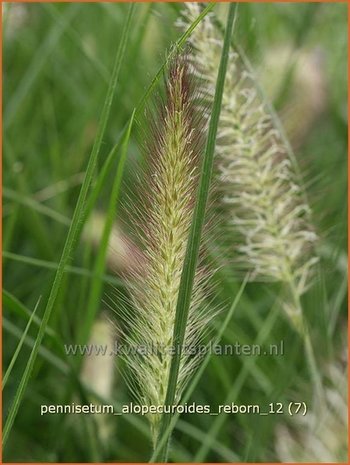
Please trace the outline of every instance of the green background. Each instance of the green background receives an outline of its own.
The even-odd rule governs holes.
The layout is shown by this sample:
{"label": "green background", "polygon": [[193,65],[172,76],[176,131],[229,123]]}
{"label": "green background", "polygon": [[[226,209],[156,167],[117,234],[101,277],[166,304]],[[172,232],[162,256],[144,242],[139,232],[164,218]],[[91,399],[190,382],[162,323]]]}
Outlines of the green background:
{"label": "green background", "polygon": [[[41,296],[36,316],[41,317],[51,288],[94,139],[128,5],[110,4],[38,4],[6,4],[3,17],[3,286],[8,296],[3,308],[3,364],[6,371],[32,310]],[[235,36],[262,78],[274,91],[276,108],[285,119],[285,110],[301,91],[293,61],[277,70],[267,68],[268,57],[280,47],[289,47],[295,55],[306,53],[318,57],[317,68],[324,86],[319,93],[320,110],[311,110],[307,97],[301,99],[294,143],[320,240],[320,267],[315,283],[303,301],[320,370],[337,361],[346,344],[346,309],[347,75],[347,8],[345,4],[248,4],[239,5]],[[72,261],[75,269],[65,274],[49,324],[55,338],[45,336],[4,453],[4,461],[148,461],[151,451],[147,422],[138,416],[108,417],[100,424],[91,416],[40,416],[40,404],[81,403],[90,396],[71,371],[62,349],[63,345],[76,342],[89,304],[91,281],[102,279],[91,275],[97,252],[89,241],[79,239]],[[284,340],[284,357],[213,357],[190,401],[215,406],[228,402],[266,406],[271,402],[312,401],[312,392],[301,341],[274,304],[279,288],[261,283],[251,283],[246,287],[222,343],[253,343],[260,340],[266,346]],[[181,9],[181,4],[145,4],[136,5],[116,93],[98,161],[97,174],[172,45],[182,32],[173,25]],[[295,425],[285,416],[226,415],[220,427],[213,433],[218,418],[206,415],[182,415],[174,434],[170,456],[172,461],[276,461],[276,427],[281,423]],[[4,390],[3,409],[5,417],[12,403],[39,326],[32,324]],[[131,134],[121,193],[122,205],[132,191],[136,179],[135,168],[141,156],[139,146],[144,118],[140,117]],[[231,302],[240,285],[230,269],[225,269],[219,280],[217,303]],[[98,311],[107,310],[105,294],[113,298],[113,286],[122,286],[121,276],[106,268]],[[111,404],[120,405],[132,399],[124,381],[116,369]],[[116,168],[115,161],[97,201],[96,210],[106,212]],[[124,205],[118,213],[125,224],[132,222],[132,214]],[[205,454],[196,455],[202,444],[208,444],[208,436],[213,441]],[[108,428],[108,440],[101,441],[100,428]],[[217,6],[217,14],[224,19],[225,6]],[[213,327],[219,326],[223,316],[219,316]]]}

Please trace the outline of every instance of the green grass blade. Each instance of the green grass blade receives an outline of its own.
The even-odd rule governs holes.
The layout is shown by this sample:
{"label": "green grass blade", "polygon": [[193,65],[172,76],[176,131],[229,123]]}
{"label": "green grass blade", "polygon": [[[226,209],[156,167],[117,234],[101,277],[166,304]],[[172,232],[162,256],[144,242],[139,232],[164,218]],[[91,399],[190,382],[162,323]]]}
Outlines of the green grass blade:
{"label": "green grass blade", "polygon": [[[188,436],[201,443],[206,439],[205,433],[199,429],[189,423],[182,420],[178,420],[176,427]],[[232,463],[239,462],[239,457],[226,446],[222,443],[217,440],[216,439],[213,443],[212,449],[226,462]]]}
{"label": "green grass blade", "polygon": [[[8,259],[40,268],[44,268],[52,270],[57,270],[59,265],[58,263],[39,259],[32,257],[16,254],[11,252],[3,251],[3,257]],[[67,265],[65,269],[65,273],[70,273],[91,278],[95,277],[95,274],[89,270],[81,267]],[[122,286],[124,281],[108,274],[103,274],[98,276],[101,280],[107,283],[117,286]]]}
{"label": "green grass blade", "polygon": [[[172,358],[165,404],[170,405],[174,404],[181,357],[181,350],[184,340],[193,285],[200,245],[201,235],[204,222],[205,214],[213,168],[213,164],[217,130],[219,119],[230,46],[231,36],[232,34],[236,8],[236,4],[230,4],[224,41],[218,74],[211,116],[209,126],[206,146],[193,218],[189,236],[177,303],[173,337],[173,345],[178,349]],[[170,415],[163,415],[160,430],[160,437],[162,437],[169,425],[171,419]],[[159,456],[159,461],[164,462],[167,460],[167,445],[165,444]]]}
{"label": "green grass blade", "polygon": [[[44,334],[43,325],[41,325],[32,351],[18,387],[13,401],[10,408],[3,430],[3,435],[2,444],[4,448],[10,433],[26,388],[28,383],[29,379],[38,351],[40,344],[38,344],[40,331]],[[34,353],[35,357],[32,357]]]}
{"label": "green grass blade", "polygon": [[[208,430],[202,444],[193,460],[195,462],[205,462],[205,459],[222,427],[227,419],[227,416],[221,412],[215,419]],[[225,405],[235,402],[252,368],[256,364],[257,356],[249,358],[236,378],[224,401],[222,403]],[[279,305],[277,299],[274,307],[272,307],[254,343],[261,346],[268,337],[275,323],[279,313]]]}
{"label": "green grass blade", "polygon": [[66,267],[74,251],[78,230],[85,213],[85,204],[90,184],[92,180],[106,127],[118,79],[122,61],[125,53],[127,38],[129,33],[134,4],[130,4],[129,10],[118,49],[112,74],[97,131],[96,137],[88,163],[84,180],[81,188],[76,206],[58,267],[51,290],[34,346],[20,382],[7,418],[3,433],[3,448],[6,443],[26,388],[37,357],[38,351],[45,333],[46,327],[55,304]]}
{"label": "green grass blade", "polygon": [[[247,275],[235,297],[233,302],[212,343],[214,346],[219,344],[230,322],[248,281],[248,275]],[[212,353],[208,350],[196,373],[186,390],[181,403],[186,403],[190,398],[203,374],[210,361]],[[170,423],[165,431],[163,436],[160,440],[156,447],[150,460],[150,462],[155,462],[161,449],[164,445],[170,432],[171,431],[180,415],[178,412],[172,418]]]}
{"label": "green grass blade", "polygon": [[126,158],[129,140],[134,120],[135,110],[134,110],[130,119],[127,131],[123,140],[120,158],[118,162],[118,166],[114,181],[107,211],[105,224],[99,246],[94,268],[94,272],[95,278],[92,279],[88,303],[80,333],[78,338],[79,342],[83,344],[87,342],[90,332],[91,327],[94,322],[101,296],[102,288],[102,281],[99,277],[105,272],[107,254],[109,243],[109,239],[116,216],[116,207],[118,210],[118,203]]}
{"label": "green grass blade", "polygon": [[23,333],[14,353],[3,378],[2,386],[2,390],[3,390],[5,386],[10,375],[14,365],[18,357],[20,351],[22,347],[32,322],[34,318],[41,299],[41,297],[40,296],[32,313]]}
{"label": "green grass blade", "polygon": [[3,189],[3,197],[16,202],[42,214],[50,218],[63,225],[68,226],[70,225],[70,218],[60,213],[45,205],[44,205],[30,197],[20,194],[13,190],[4,186]]}
{"label": "green grass blade", "polygon": [[[9,292],[3,288],[2,295],[2,299],[3,311],[8,310],[13,313],[23,318],[27,321],[32,316],[32,312],[21,302],[14,296]],[[46,330],[46,334],[53,339],[57,339],[57,335],[55,331],[47,325]],[[36,316],[33,316],[33,321],[36,326],[40,326],[41,322],[40,318]]]}
{"label": "green grass blade", "polygon": [[[50,350],[43,346],[40,346],[38,354],[49,363],[53,367],[59,370],[62,374],[67,375],[70,371],[70,367],[59,357]],[[3,317],[3,329],[9,333],[12,336],[19,340],[21,339],[22,335],[22,331],[5,317]],[[27,335],[24,340],[24,344],[31,349],[33,349],[35,343],[35,339]]]}

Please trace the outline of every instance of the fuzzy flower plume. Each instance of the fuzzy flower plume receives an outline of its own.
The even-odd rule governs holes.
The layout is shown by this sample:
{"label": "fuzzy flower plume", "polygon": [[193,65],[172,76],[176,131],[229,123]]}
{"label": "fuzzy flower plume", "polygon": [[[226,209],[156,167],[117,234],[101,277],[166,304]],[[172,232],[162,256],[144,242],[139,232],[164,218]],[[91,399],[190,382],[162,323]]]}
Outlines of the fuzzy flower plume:
{"label": "fuzzy flower plume", "polygon": [[[301,320],[300,297],[306,290],[310,282],[313,267],[317,260],[311,253],[316,237],[309,224],[310,210],[304,198],[304,194],[298,182],[294,164],[289,155],[288,149],[267,110],[254,82],[253,76],[244,67],[238,53],[232,49],[229,59],[218,131],[216,150],[218,183],[222,189],[221,200],[226,215],[231,238],[235,239],[235,249],[237,268],[243,271],[249,271],[252,280],[280,281],[286,283],[285,309],[297,329],[301,330]],[[201,95],[200,103],[213,99],[217,72],[223,43],[219,30],[214,25],[211,18],[208,14],[194,30],[190,37],[191,51],[188,58],[191,66],[191,73],[198,79]],[[179,26],[186,27],[200,14],[200,5],[196,3],[187,3]],[[203,108],[203,113],[210,117]]]}
{"label": "fuzzy flower plume", "polygon": [[[151,133],[147,149],[147,169],[143,200],[143,206],[139,210],[140,222],[137,229],[138,238],[144,253],[144,261],[129,283],[129,287],[134,309],[133,315],[128,317],[129,325],[125,335],[128,345],[141,348],[146,347],[146,351],[127,357],[127,363],[131,370],[130,382],[140,404],[160,406],[164,405],[173,350],[172,342],[177,301],[188,236],[193,213],[193,207],[199,173],[198,161],[202,150],[202,126],[194,107],[195,95],[193,81],[189,78],[186,60],[181,55],[170,63],[166,79],[166,93],[155,118],[151,118]],[[185,341],[185,346],[195,347],[207,325],[210,316],[204,304],[206,274],[199,266],[193,293]],[[193,371],[199,358],[185,353],[181,362],[177,392],[178,401],[189,376]],[[150,414],[149,418],[154,441],[157,436],[160,418],[160,414]]]}

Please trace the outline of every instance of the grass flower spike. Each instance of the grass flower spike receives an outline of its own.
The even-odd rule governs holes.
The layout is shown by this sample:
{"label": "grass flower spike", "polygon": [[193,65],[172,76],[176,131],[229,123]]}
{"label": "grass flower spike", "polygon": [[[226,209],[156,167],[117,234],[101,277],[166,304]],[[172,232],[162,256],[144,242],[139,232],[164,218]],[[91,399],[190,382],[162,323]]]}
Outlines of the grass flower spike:
{"label": "grass flower spike", "polygon": [[[170,64],[166,84],[166,93],[165,100],[152,126],[151,142],[147,150],[149,168],[147,186],[146,206],[140,211],[142,236],[139,237],[145,257],[143,265],[130,282],[130,292],[135,309],[135,315],[129,321],[130,326],[126,336],[128,344],[135,347],[154,347],[160,352],[144,355],[128,356],[127,363],[133,372],[138,400],[145,405],[164,405],[172,355],[171,351],[177,300],[186,249],[187,240],[192,219],[194,198],[198,179],[198,163],[202,148],[202,133],[200,121],[196,115],[194,104],[195,95],[192,82],[188,75],[187,64],[183,57],[179,56]],[[186,334],[185,346],[194,346],[200,337],[201,330],[206,327],[210,316],[205,309],[202,302],[205,272],[198,271],[192,298],[192,302]],[[189,376],[193,370],[198,358],[184,353],[182,357],[177,392],[177,401]],[[157,413],[149,416],[154,441],[156,440],[161,416]]]}
{"label": "grass flower spike", "polygon": [[[317,260],[310,252],[317,237],[309,225],[310,212],[297,178],[294,167],[280,133],[275,127],[270,113],[266,110],[252,77],[242,66],[238,53],[231,51],[224,91],[216,148],[218,178],[222,191],[221,200],[226,213],[230,233],[236,240],[235,252],[238,269],[251,272],[251,280],[268,280],[285,282],[288,296],[284,300],[284,308],[298,330],[302,330],[300,298],[309,285],[313,267]],[[222,47],[222,39],[208,15],[193,32],[189,40],[193,51],[190,55],[191,71],[198,79],[203,99],[212,99],[215,83],[216,74]],[[181,21],[182,26],[191,22],[199,13],[200,5],[189,2],[186,6],[186,21]]]}

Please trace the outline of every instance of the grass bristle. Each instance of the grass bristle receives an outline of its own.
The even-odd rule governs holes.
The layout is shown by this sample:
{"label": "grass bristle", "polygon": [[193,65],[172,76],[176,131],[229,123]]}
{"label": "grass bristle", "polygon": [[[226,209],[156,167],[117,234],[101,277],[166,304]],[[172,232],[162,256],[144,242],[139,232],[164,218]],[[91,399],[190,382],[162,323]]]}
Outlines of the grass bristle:
{"label": "grass bristle", "polygon": [[[188,236],[192,218],[194,198],[196,192],[200,157],[203,149],[201,121],[194,106],[195,91],[193,82],[188,73],[188,66],[184,56],[178,56],[170,63],[166,79],[166,96],[153,120],[150,139],[148,143],[147,155],[149,166],[144,180],[146,188],[143,206],[139,210],[140,221],[137,231],[144,255],[144,259],[138,271],[129,282],[129,288],[134,308],[134,315],[127,321],[129,328],[126,335],[127,343],[133,347],[156,348],[161,353],[131,356],[127,357],[127,364],[136,377],[136,395],[144,405],[164,405],[172,354],[171,350],[177,301]],[[210,318],[203,303],[204,285],[206,273],[198,268],[186,335],[185,346],[194,346],[198,341]],[[195,367],[198,357],[183,354],[178,382],[177,401],[189,376]],[[161,415],[154,414],[149,416],[154,440],[156,439]]]}
{"label": "grass bristle", "polygon": [[[232,247],[228,253],[234,258],[236,270],[250,272],[251,280],[278,281],[286,283],[287,300],[284,305],[285,311],[299,330],[301,330],[299,297],[307,290],[312,278],[314,266],[318,261],[314,254],[313,250],[317,237],[310,223],[310,211],[292,161],[283,140],[263,102],[250,74],[242,65],[238,53],[231,49],[227,78],[225,84],[216,146],[217,168],[217,180],[219,187],[224,220],[230,234]],[[191,66],[191,72],[198,80],[202,99],[212,99],[215,86],[216,73],[223,43],[220,33],[208,15],[190,37],[191,51],[188,56]],[[186,21],[179,22],[182,26],[198,15],[201,6],[189,2],[186,6]],[[205,106],[202,113],[209,119]]]}

